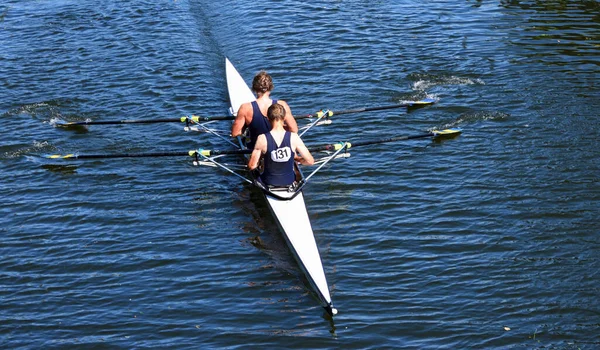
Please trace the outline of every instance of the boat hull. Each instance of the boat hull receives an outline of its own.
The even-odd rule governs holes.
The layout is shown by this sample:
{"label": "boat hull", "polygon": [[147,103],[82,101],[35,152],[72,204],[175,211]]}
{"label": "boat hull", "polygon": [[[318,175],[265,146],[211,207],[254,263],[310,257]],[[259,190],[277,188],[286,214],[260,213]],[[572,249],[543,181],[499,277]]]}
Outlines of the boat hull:
{"label": "boat hull", "polygon": [[[282,200],[269,195],[268,193],[264,193],[265,198],[271,211],[290,250],[312,287],[315,291],[320,301],[330,314],[332,313],[332,303],[328,285],[324,271],[322,262],[308,215],[303,197],[303,193],[299,193],[293,198],[289,200]],[[284,190],[276,193],[282,197],[291,196],[295,193]]]}
{"label": "boat hull", "polygon": [[[290,192],[284,189],[276,192],[279,198],[269,195],[269,191],[262,191],[271,212],[277,223],[290,250],[316,293],[323,306],[331,316],[338,312],[333,308],[330,294],[318,248],[315,240],[302,193]],[[255,100],[253,93],[230,61],[226,58],[226,75],[232,114],[236,115],[241,105]]]}

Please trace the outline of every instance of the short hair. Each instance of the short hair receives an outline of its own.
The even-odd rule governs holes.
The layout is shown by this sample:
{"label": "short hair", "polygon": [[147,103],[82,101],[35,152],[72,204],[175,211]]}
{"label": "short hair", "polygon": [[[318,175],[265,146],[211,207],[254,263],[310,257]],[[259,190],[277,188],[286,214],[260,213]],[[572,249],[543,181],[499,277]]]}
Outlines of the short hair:
{"label": "short hair", "polygon": [[255,76],[253,80],[252,87],[253,90],[258,93],[258,92],[265,93],[265,92],[273,90],[274,86],[272,79],[272,77],[265,71],[263,70],[258,73]]}
{"label": "short hair", "polygon": [[277,103],[276,104],[272,104],[268,109],[267,114],[268,119],[271,121],[278,120],[282,120],[285,118],[286,112],[285,108],[281,105]]}

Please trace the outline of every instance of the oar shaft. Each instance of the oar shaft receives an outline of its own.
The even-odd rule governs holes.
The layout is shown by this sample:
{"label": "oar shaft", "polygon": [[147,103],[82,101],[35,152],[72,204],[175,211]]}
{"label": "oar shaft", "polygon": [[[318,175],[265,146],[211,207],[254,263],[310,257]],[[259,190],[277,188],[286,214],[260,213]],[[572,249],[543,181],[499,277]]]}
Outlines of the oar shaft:
{"label": "oar shaft", "polygon": [[374,107],[369,107],[363,108],[353,109],[338,111],[334,111],[334,115],[339,115],[355,113],[361,113],[363,112],[374,111],[392,109],[400,108],[404,107],[408,107],[412,104],[396,104],[398,105],[393,105]]}
{"label": "oar shaft", "polygon": [[64,126],[88,125],[100,125],[123,124],[146,124],[159,123],[176,122],[180,122],[180,118],[166,118],[164,119],[159,119],[137,120],[121,120],[99,121],[92,121],[72,122],[61,124],[57,125]]}
{"label": "oar shaft", "polygon": [[131,153],[109,154],[83,154],[81,155],[77,154],[57,155],[52,155],[46,156],[46,158],[57,159],[97,159],[120,158],[130,158],[153,157],[159,157],[182,156],[189,156],[189,152],[154,152],[152,153]]}
{"label": "oar shaft", "polygon": [[100,125],[130,124],[145,124],[162,123],[181,122],[183,123],[187,121],[194,122],[206,121],[225,120],[232,120],[236,117],[230,116],[209,116],[205,117],[193,115],[177,118],[149,119],[114,120],[102,121],[84,121],[78,122],[58,123],[57,126],[67,126]]}
{"label": "oar shaft", "polygon": [[[338,115],[367,112],[382,110],[401,108],[406,107],[406,108],[430,105],[435,103],[435,99],[428,98],[418,101],[413,101],[400,104],[381,106],[360,108],[352,109],[337,111],[330,111],[331,115]],[[319,116],[317,112],[317,114],[313,114],[300,116],[296,116],[295,119],[301,119],[314,118]]]}
{"label": "oar shaft", "polygon": [[196,156],[197,154],[201,154],[206,157],[221,155],[248,154],[252,152],[252,150],[242,149],[244,150],[209,150],[197,149],[199,150],[181,151],[168,151],[162,152],[140,153],[130,153],[108,154],[84,154],[48,155],[44,158],[55,159],[97,159],[120,158],[132,158],[155,157]]}
{"label": "oar shaft", "polygon": [[[75,122],[59,123],[56,125],[65,127],[72,126],[99,125],[137,124],[147,124],[160,123],[183,122],[189,121],[193,122],[227,120],[234,120],[235,116],[211,116],[203,117],[194,115],[177,118],[149,119],[131,119],[119,120],[97,121],[87,121]],[[435,100],[431,99],[426,99],[419,101],[414,101],[400,104],[374,107],[369,107],[337,111],[329,112],[330,116],[373,111],[392,109],[406,107],[412,107],[429,105],[435,103]],[[318,117],[320,113],[306,115],[296,116],[295,119],[305,119]]]}
{"label": "oar shaft", "polygon": [[394,137],[383,139],[369,141],[365,141],[353,142],[351,144],[352,147],[362,146],[376,144],[386,143],[399,141],[406,140],[422,138],[435,136],[435,134],[433,133],[423,133],[425,134],[414,135],[402,136]]}
{"label": "oar shaft", "polygon": [[342,142],[333,144],[329,144],[320,146],[308,147],[309,152],[328,151],[336,151],[343,147],[349,148],[354,147],[385,143],[404,140],[420,138],[434,136],[431,132],[427,134],[395,137],[383,139],[367,141],[349,142]]}
{"label": "oar shaft", "polygon": [[452,128],[454,129],[436,130],[431,132],[413,135],[398,136],[387,138],[382,139],[365,141],[349,142],[341,142],[333,144],[329,144],[320,146],[308,147],[309,151],[314,152],[314,151],[337,150],[344,147],[349,148],[377,144],[393,142],[407,140],[423,138],[430,137],[442,136],[451,137],[459,135],[462,132],[460,128]]}
{"label": "oar shaft", "polygon": [[236,149],[232,150],[211,150],[209,155],[233,155],[248,154],[252,153],[252,150],[248,149]]}
{"label": "oar shaft", "polygon": [[307,147],[310,152],[327,151],[333,151],[338,149],[340,148],[336,148],[336,146],[341,147],[342,143],[338,143],[336,144],[330,144],[319,146]]}

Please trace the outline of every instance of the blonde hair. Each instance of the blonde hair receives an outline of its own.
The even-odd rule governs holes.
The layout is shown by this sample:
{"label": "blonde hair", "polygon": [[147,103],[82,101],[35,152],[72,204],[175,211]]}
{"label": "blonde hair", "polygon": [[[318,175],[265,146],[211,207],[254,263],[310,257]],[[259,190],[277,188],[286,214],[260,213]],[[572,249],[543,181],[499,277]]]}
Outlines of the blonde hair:
{"label": "blonde hair", "polygon": [[267,115],[269,121],[282,120],[285,118],[286,112],[285,108],[281,105],[277,103],[272,105],[268,108]]}

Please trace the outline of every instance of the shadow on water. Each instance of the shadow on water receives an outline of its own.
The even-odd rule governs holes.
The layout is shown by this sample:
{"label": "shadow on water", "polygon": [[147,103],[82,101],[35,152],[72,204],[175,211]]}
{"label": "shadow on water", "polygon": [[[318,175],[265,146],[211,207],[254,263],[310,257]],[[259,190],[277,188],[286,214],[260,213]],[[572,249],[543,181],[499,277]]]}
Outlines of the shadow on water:
{"label": "shadow on water", "polygon": [[1,24],[4,20],[9,10],[9,7],[5,8],[0,14],[0,22]]}
{"label": "shadow on water", "polygon": [[86,126],[82,125],[65,125],[65,123],[63,120],[59,120],[53,119],[50,123],[57,128],[62,130],[76,132],[74,133],[81,134],[85,134],[89,132],[89,130]]}
{"label": "shadow on water", "polygon": [[293,258],[289,253],[287,246],[280,233],[278,227],[269,210],[259,190],[247,183],[239,187],[234,205],[253,218],[243,228],[248,235],[247,241],[270,257],[277,268],[290,274],[298,276],[301,272],[297,267]]}
{"label": "shadow on water", "polygon": [[42,168],[49,171],[54,173],[58,173],[64,175],[72,175],[77,173],[77,166],[73,165],[67,165],[49,164],[45,164],[40,166],[42,167]]}

